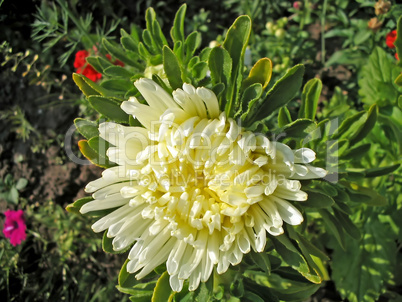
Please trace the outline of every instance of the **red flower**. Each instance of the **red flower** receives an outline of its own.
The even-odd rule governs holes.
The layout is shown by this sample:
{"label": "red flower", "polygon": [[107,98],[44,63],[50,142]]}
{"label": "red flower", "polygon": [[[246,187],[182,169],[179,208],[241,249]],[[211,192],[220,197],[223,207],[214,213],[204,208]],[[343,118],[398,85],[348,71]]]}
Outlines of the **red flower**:
{"label": "red flower", "polygon": [[386,35],[386,45],[390,48],[395,48],[395,47],[394,43],[397,37],[397,32],[398,31],[394,30],[390,32]]}
{"label": "red flower", "polygon": [[74,67],[75,69],[83,67],[86,63],[86,57],[90,56],[89,55],[89,52],[85,50],[81,50],[77,52],[75,56]]}
{"label": "red flower", "polygon": [[117,65],[123,67],[124,67],[124,63],[121,61],[117,59],[113,62],[112,62],[112,58],[110,54],[106,54],[106,58],[107,57],[110,62],[111,60],[112,64]]}
{"label": "red flower", "polygon": [[[102,74],[97,72],[91,65],[87,63],[86,58],[91,54],[86,50],[81,50],[76,53],[75,57],[74,66],[76,68],[76,72],[85,76],[91,80],[95,82],[101,79],[102,75]],[[117,65],[124,67],[124,63],[119,60],[115,60],[112,64]],[[112,61],[111,55],[107,54],[106,56],[109,61]],[[93,51],[97,52],[97,48],[95,46]]]}
{"label": "red flower", "polygon": [[77,69],[76,72],[85,76],[94,82],[98,81],[102,76],[102,74],[97,72],[91,65],[87,64],[83,69],[82,67]]}
{"label": "red flower", "polygon": [[21,244],[22,241],[26,239],[26,227],[24,219],[24,212],[21,210],[16,211],[8,210],[4,213],[6,218],[4,224],[3,233],[5,237],[10,239],[10,243],[14,246]]}

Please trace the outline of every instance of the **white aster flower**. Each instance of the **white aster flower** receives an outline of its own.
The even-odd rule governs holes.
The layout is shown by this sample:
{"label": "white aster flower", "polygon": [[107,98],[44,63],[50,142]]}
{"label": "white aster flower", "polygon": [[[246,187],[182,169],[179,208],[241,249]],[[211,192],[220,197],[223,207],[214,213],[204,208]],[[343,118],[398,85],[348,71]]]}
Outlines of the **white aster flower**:
{"label": "white aster flower", "polygon": [[202,87],[197,89],[188,84],[173,92],[173,97],[151,80],[143,78],[134,83],[148,104],[141,104],[135,97],[121,104],[122,109],[139,120],[144,127],[128,127],[109,122],[99,125],[100,136],[112,144],[107,153],[109,159],[119,165],[104,171],[101,178],[87,184],[86,191],[93,194],[94,200],[81,207],[81,213],[104,209],[114,209],[111,213],[98,220],[92,227],[95,232],[107,230],[107,236],[113,238],[113,248],[117,251],[125,249],[134,243],[129,253],[127,268],[128,273],[137,273],[136,278],[144,277],[160,264],[165,263],[170,277],[170,285],[174,291],[181,291],[185,280],[189,279],[189,290],[195,290],[201,282],[207,282],[215,266],[218,274],[224,273],[230,265],[239,265],[243,256],[251,250],[263,252],[266,242],[266,232],[276,237],[283,233],[283,222],[298,226],[303,220],[303,216],[291,202],[307,200],[307,194],[301,190],[299,179],[319,178],[327,175],[325,170],[307,165],[315,159],[315,154],[311,149],[304,148],[294,151],[284,144],[270,141],[266,136],[247,131],[219,110],[217,98],[211,90]]}

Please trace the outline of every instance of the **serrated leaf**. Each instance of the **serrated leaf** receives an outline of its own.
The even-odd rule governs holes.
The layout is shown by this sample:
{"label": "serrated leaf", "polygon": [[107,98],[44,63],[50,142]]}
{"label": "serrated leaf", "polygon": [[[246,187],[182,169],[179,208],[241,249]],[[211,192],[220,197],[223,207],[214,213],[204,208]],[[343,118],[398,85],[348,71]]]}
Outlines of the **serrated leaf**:
{"label": "serrated leaf", "polygon": [[120,107],[120,103],[110,98],[99,96],[90,96],[88,99],[89,103],[91,104],[94,109],[109,119],[116,122],[121,123],[129,123],[129,118],[128,114],[123,111]]}
{"label": "serrated leaf", "polygon": [[341,296],[351,302],[366,302],[376,301],[381,293],[385,291],[385,284],[391,277],[391,272],[395,262],[396,246],[394,240],[389,235],[391,231],[388,225],[378,221],[378,213],[374,213],[365,220],[362,229],[362,237],[360,241],[354,240],[347,240],[345,250],[341,250],[335,246],[333,247],[332,260],[332,277]]}
{"label": "serrated leaf", "polygon": [[84,119],[80,118],[76,118],[74,121],[74,123],[76,127],[80,134],[84,136],[87,140],[91,139],[91,138],[99,135],[98,125],[94,122]]}
{"label": "serrated leaf", "polygon": [[299,90],[301,86],[304,72],[304,65],[297,65],[292,68],[288,70],[286,74],[274,84],[274,85],[268,92],[266,97],[256,104],[252,113],[248,115],[248,119],[245,121],[247,126],[252,124],[253,122],[262,120],[266,117],[270,115],[273,111],[287,104],[290,100],[294,98],[296,94]]}
{"label": "serrated leaf", "polygon": [[322,88],[322,83],[320,79],[315,78],[308,81],[305,85],[302,94],[301,106],[299,112],[299,118],[307,118],[313,120],[315,119],[319,97],[320,97]]}
{"label": "serrated leaf", "polygon": [[250,71],[249,76],[243,81],[242,86],[243,87],[247,87],[255,83],[259,83],[261,84],[263,89],[265,89],[269,83],[271,79],[272,73],[272,61],[268,58],[263,58],[259,60],[255,64]]}
{"label": "serrated leaf", "polygon": [[181,88],[183,84],[181,70],[178,59],[170,48],[164,45],[163,50],[163,64],[166,76],[173,90],[174,89]]}

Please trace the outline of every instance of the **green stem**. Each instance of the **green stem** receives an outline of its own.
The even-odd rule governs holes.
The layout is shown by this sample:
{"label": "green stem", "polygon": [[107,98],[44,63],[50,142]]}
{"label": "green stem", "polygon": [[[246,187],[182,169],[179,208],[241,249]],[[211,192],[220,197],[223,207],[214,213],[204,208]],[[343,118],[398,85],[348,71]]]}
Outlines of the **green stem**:
{"label": "green stem", "polygon": [[321,53],[322,51],[321,57],[321,61],[324,66],[325,64],[325,57],[326,53],[325,46],[325,39],[324,34],[325,34],[326,16],[327,4],[327,0],[324,0],[322,12],[321,21]]}
{"label": "green stem", "polygon": [[81,32],[90,40],[93,45],[96,45],[96,43],[91,37],[88,32],[84,29],[79,21],[74,15],[68,8],[65,4],[63,0],[57,0],[57,2],[62,8],[62,9],[66,11],[69,17],[74,23],[80,31]]}

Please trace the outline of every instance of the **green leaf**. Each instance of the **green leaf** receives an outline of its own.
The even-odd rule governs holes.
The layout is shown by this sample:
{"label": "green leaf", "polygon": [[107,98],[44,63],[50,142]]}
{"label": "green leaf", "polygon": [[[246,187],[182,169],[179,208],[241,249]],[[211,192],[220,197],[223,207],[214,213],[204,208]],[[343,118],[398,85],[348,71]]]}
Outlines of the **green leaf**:
{"label": "green leaf", "polygon": [[[244,120],[247,116],[253,106],[254,103],[261,97],[263,90],[262,85],[259,83],[254,83],[246,88],[242,95],[240,102],[241,102],[243,111],[245,112],[241,115],[241,119]],[[242,111],[239,111],[240,114]]]}
{"label": "green leaf", "polygon": [[230,84],[227,88],[226,94],[227,102],[225,107],[225,111],[227,115],[232,117],[235,112],[235,102],[237,99],[241,83],[241,77],[243,70],[243,63],[244,55],[246,48],[251,32],[251,20],[249,16],[244,15],[237,18],[229,29],[226,36],[225,40],[223,43],[223,48],[227,50],[232,60],[232,66],[231,71]]}
{"label": "green leaf", "polygon": [[91,85],[89,85],[85,79],[86,79],[84,76],[76,73],[73,73],[73,79],[76,84],[85,96],[87,97],[91,95],[102,95],[98,91],[92,88]]}
{"label": "green leaf", "polygon": [[286,134],[286,137],[301,138],[305,138],[312,132],[317,128],[317,124],[315,122],[308,119],[298,119],[288,124],[284,127],[277,130],[273,132],[276,134],[280,134],[282,133]]}
{"label": "green leaf", "polygon": [[120,287],[125,288],[130,288],[137,284],[138,282],[134,274],[131,274],[127,272],[127,265],[130,260],[128,259],[127,258],[119,273],[118,279],[118,283]]}
{"label": "green leaf", "polygon": [[359,230],[354,224],[349,217],[349,216],[341,211],[334,208],[334,212],[335,216],[340,223],[340,224],[346,232],[348,234],[353,238],[357,240],[361,238],[360,237],[361,235]]}
{"label": "green leaf", "polygon": [[101,156],[94,150],[89,146],[88,141],[84,140],[80,140],[78,143],[79,148],[81,152],[88,160],[94,164],[103,168],[108,168],[114,165],[108,160],[108,159]]}
{"label": "green leaf", "polygon": [[112,43],[105,39],[104,40],[103,38],[102,43],[106,50],[114,57],[118,59],[124,63],[124,64],[132,66],[142,71],[143,67],[140,63],[139,63],[135,61],[128,57],[127,53],[118,47],[113,45]]}
{"label": "green leaf", "polygon": [[346,187],[349,194],[350,200],[359,203],[364,203],[370,206],[383,206],[387,205],[387,199],[383,196],[379,194],[376,190],[369,188],[363,186],[353,182],[349,182],[344,181],[340,182]]}
{"label": "green leaf", "polygon": [[[208,64],[211,74],[211,79],[213,85],[223,84],[226,90],[230,82],[231,73],[232,69],[232,60],[229,53],[225,49],[218,47],[214,47],[210,53]],[[221,94],[218,98],[221,110],[223,111],[226,99],[224,94]]]}
{"label": "green leaf", "polygon": [[106,117],[111,120],[120,123],[129,123],[129,118],[128,114],[123,111],[120,107],[120,103],[110,98],[108,98],[100,96],[90,96],[88,99],[90,104],[91,104],[94,109]]}
{"label": "green leaf", "polygon": [[9,196],[8,200],[17,205],[19,200],[19,194],[17,188],[13,186],[14,187],[11,187],[9,192]]}
{"label": "green leaf", "polygon": [[341,296],[351,302],[372,301],[376,301],[381,293],[385,292],[386,284],[391,278],[391,271],[395,264],[396,245],[392,237],[388,236],[391,232],[389,225],[383,223],[378,220],[378,213],[373,213],[363,221],[362,233],[362,237],[360,241],[354,240],[347,240],[345,250],[341,250],[336,246],[333,247],[332,260],[332,277]]}
{"label": "green leaf", "polygon": [[138,45],[139,39],[135,40],[132,35],[130,35],[123,29],[120,30],[121,34],[121,38],[120,41],[122,45],[127,51],[132,51],[130,52],[137,53],[138,51]]}
{"label": "green leaf", "polygon": [[187,5],[183,4],[176,13],[173,26],[171,29],[171,36],[174,43],[178,41],[180,41],[184,43],[184,23]]}
{"label": "green leaf", "polygon": [[124,77],[129,78],[133,76],[134,74],[125,68],[124,68],[120,66],[110,66],[104,70],[104,72],[107,76],[116,77]]}
{"label": "green leaf", "polygon": [[74,121],[74,123],[76,127],[80,134],[84,136],[88,140],[99,135],[98,125],[94,122],[84,119],[80,118],[76,118]]}
{"label": "green leaf", "polygon": [[201,44],[201,34],[198,32],[192,32],[186,39],[184,45],[184,46],[186,50],[186,62],[187,62],[191,59],[195,52],[200,46]]}
{"label": "green leaf", "polygon": [[401,164],[394,164],[394,165],[383,167],[379,167],[368,169],[365,170],[365,177],[376,177],[389,174],[398,169],[400,165]]}
{"label": "green leaf", "polygon": [[399,18],[397,24],[397,37],[394,43],[396,50],[397,55],[398,53],[399,60],[402,60],[402,16],[400,17]]}
{"label": "green leaf", "polygon": [[20,178],[19,180],[18,178],[17,184],[16,182],[15,188],[19,191],[23,189],[27,186],[28,182],[28,180],[24,178]]}
{"label": "green leaf", "polygon": [[398,75],[394,82],[395,84],[402,87],[402,73]]}
{"label": "green leaf", "polygon": [[333,234],[340,245],[344,250],[345,247],[345,238],[344,233],[339,221],[327,210],[325,209],[319,209],[319,212],[322,217],[324,223],[329,231]]}
{"label": "green leaf", "polygon": [[133,88],[133,83],[129,79],[116,78],[102,81],[101,85],[102,87],[111,91],[116,95],[122,96],[123,95],[129,90]]}
{"label": "green leaf", "polygon": [[355,124],[357,125],[359,124],[359,120],[362,118],[365,113],[364,111],[361,111],[349,117],[342,122],[340,126],[333,134],[331,138],[334,139],[336,139],[340,137],[341,136],[346,136],[345,134],[351,132],[349,131],[354,131],[355,127],[356,127]]}
{"label": "green leaf", "polygon": [[388,105],[395,105],[399,96],[402,91],[402,89],[395,84],[394,81],[397,76],[400,72],[400,68],[395,65],[395,59],[389,56],[387,52],[379,47],[376,47],[371,54],[368,62],[364,65],[359,73],[359,94],[363,102],[364,103],[370,105],[376,104],[380,107]]}
{"label": "green leaf", "polygon": [[320,79],[315,78],[308,81],[305,85],[303,90],[301,103],[301,107],[299,111],[299,118],[307,118],[313,120],[315,119],[319,97],[320,97],[322,88],[322,83]]}
{"label": "green leaf", "polygon": [[267,254],[263,252],[261,253],[257,253],[253,251],[251,251],[250,256],[256,265],[263,271],[268,274],[271,272],[271,265],[270,260]]}
{"label": "green leaf", "polygon": [[205,78],[207,74],[208,68],[208,64],[205,62],[200,62],[196,64],[195,64],[192,69],[192,76],[197,80],[201,80]]}
{"label": "green leaf", "polygon": [[243,81],[242,86],[243,87],[247,87],[255,83],[259,83],[261,84],[263,89],[265,89],[269,83],[272,75],[272,61],[267,58],[263,58],[259,60],[255,64],[250,71],[249,76]]}
{"label": "green leaf", "polygon": [[321,208],[325,208],[330,207],[336,202],[331,197],[325,194],[320,192],[314,191],[308,189],[304,189],[304,190],[308,195],[308,197],[306,201],[302,202],[302,205],[306,207]]}
{"label": "green leaf", "polygon": [[78,214],[79,212],[79,211],[83,205],[93,200],[95,200],[91,197],[84,197],[77,200],[71,204],[67,205],[66,210],[71,213],[75,213]]}
{"label": "green leaf", "polygon": [[170,297],[173,292],[170,286],[169,281],[169,274],[165,271],[158,280],[155,287],[152,298],[151,302],[168,302]]}
{"label": "green leaf", "polygon": [[358,159],[365,155],[370,149],[371,147],[371,143],[366,143],[368,144],[363,144],[349,149],[345,152],[341,153],[340,158],[341,159],[345,160]]}
{"label": "green leaf", "polygon": [[109,142],[106,141],[98,136],[97,136],[88,140],[88,143],[89,145],[96,153],[105,158],[107,158],[106,153],[106,152],[110,146]]}
{"label": "green leaf", "polygon": [[115,95],[113,92],[108,90],[82,75],[74,73],[73,78],[75,82],[80,89],[84,94],[87,98],[88,97],[92,95],[100,95],[108,97],[114,97]]}
{"label": "green leaf", "polygon": [[363,139],[363,138],[367,136],[367,135],[375,125],[377,119],[378,109],[377,105],[373,104],[369,109],[367,113],[367,118],[366,120],[351,137],[349,140],[350,142],[349,146],[351,146]]}
{"label": "green leaf", "polygon": [[292,119],[289,111],[286,106],[284,106],[279,109],[278,118],[278,125],[281,129],[282,128],[287,125],[287,124],[292,123]]}
{"label": "green leaf", "polygon": [[255,121],[259,121],[270,115],[273,111],[287,104],[296,94],[299,90],[301,86],[304,72],[304,65],[297,65],[292,68],[288,70],[286,74],[279,80],[278,80],[270,90],[265,98],[261,100],[256,104],[252,113],[248,115],[248,119],[245,121],[247,126],[251,125]]}
{"label": "green leaf", "polygon": [[181,88],[183,84],[182,77],[181,69],[177,58],[173,52],[168,46],[164,46],[163,49],[163,64],[166,75],[170,84],[173,90],[174,89]]}

